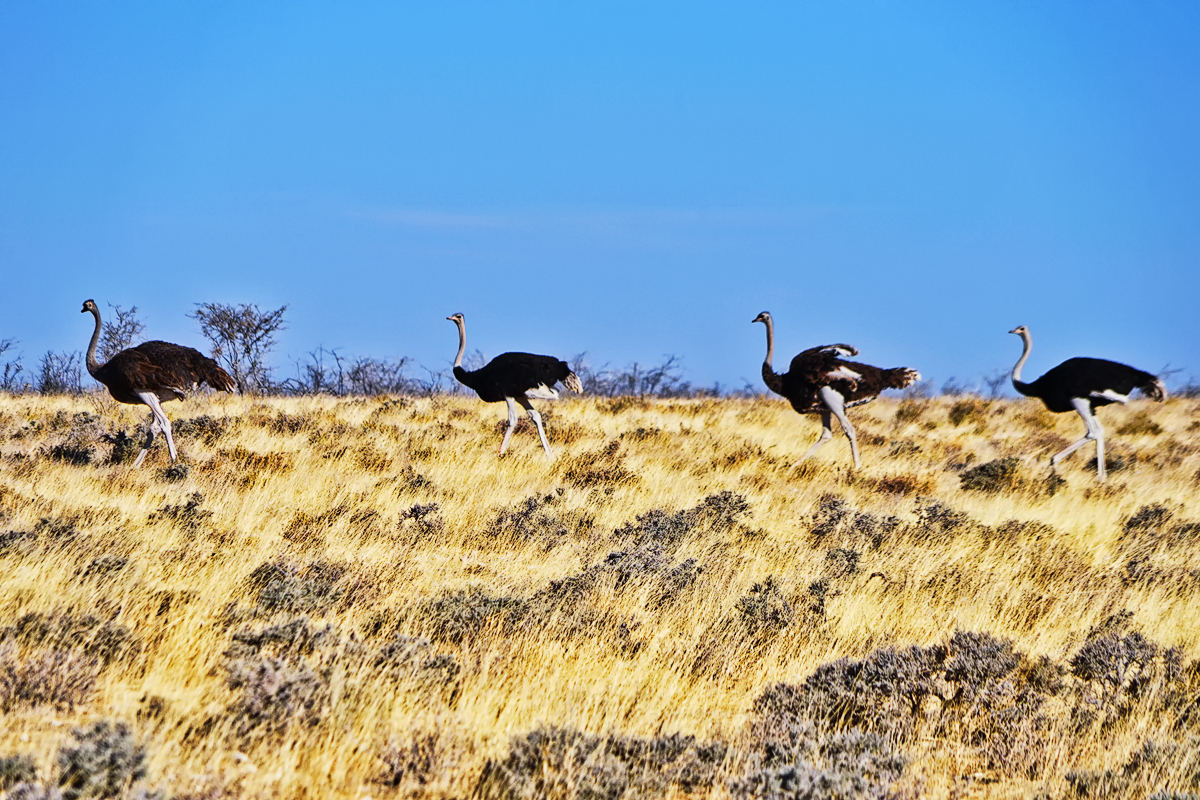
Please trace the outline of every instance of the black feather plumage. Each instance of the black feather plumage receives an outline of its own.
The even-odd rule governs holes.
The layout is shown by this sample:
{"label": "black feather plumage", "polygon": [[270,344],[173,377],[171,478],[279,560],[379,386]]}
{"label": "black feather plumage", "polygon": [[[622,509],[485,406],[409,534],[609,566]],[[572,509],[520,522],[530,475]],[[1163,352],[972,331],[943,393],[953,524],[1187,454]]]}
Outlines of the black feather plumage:
{"label": "black feather plumage", "polygon": [[552,390],[557,382],[569,386],[574,374],[567,363],[555,357],[518,352],[510,352],[499,355],[479,370],[469,371],[457,365],[453,370],[456,380],[474,390],[484,402],[499,402],[509,398],[523,397],[528,393],[541,389]]}
{"label": "black feather plumage", "polygon": [[1122,363],[1089,357],[1073,357],[1061,363],[1030,383],[1013,380],[1014,388],[1023,395],[1040,398],[1048,410],[1057,413],[1073,411],[1072,399],[1087,398],[1093,409],[1120,401],[1102,396],[1101,392],[1110,391],[1125,396],[1140,388],[1150,399],[1161,400],[1166,398],[1161,383],[1155,375]]}

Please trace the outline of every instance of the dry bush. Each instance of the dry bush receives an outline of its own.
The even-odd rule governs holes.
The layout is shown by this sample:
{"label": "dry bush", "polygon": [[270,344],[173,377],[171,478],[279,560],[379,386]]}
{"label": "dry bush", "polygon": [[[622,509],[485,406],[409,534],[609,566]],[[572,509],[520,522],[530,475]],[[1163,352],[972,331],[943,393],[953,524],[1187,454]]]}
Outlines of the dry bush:
{"label": "dry bush", "polygon": [[44,648],[31,651],[23,656],[19,655],[15,645],[0,646],[0,711],[7,713],[23,707],[30,708],[44,705],[58,708],[69,709],[87,702],[94,691],[98,669],[97,659],[76,652]]}

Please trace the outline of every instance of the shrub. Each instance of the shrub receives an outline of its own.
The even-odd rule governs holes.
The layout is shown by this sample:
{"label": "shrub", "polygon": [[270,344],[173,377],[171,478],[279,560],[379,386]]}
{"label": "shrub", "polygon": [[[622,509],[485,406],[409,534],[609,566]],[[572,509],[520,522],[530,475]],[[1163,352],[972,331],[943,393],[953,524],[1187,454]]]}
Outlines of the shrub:
{"label": "shrub", "polygon": [[29,755],[23,755],[0,756],[0,791],[6,790],[17,784],[36,780],[36,766],[34,758]]}
{"label": "shrub", "polygon": [[429,639],[399,635],[388,642],[379,650],[374,660],[375,668],[383,670],[396,677],[408,677],[428,686],[438,688],[455,684],[462,669],[451,655],[437,653]]}
{"label": "shrub", "polygon": [[142,440],[128,435],[123,429],[114,434],[110,433],[101,437],[103,441],[113,446],[107,462],[111,465],[119,465],[132,463],[141,449]]}
{"label": "shrub", "polygon": [[844,548],[830,549],[825,554],[823,571],[828,578],[837,579],[859,573],[859,561],[862,555],[858,551]]}
{"label": "shrub", "polygon": [[948,644],[949,658],[944,667],[945,679],[960,683],[969,695],[989,680],[997,680],[1006,676],[1016,669],[1020,662],[1020,655],[1015,652],[1011,641],[998,639],[986,633],[956,631]]}
{"label": "shrub", "polygon": [[889,797],[888,790],[890,784],[902,775],[907,759],[896,752],[890,742],[876,734],[853,730],[819,739],[801,739],[787,762],[760,769],[729,783],[730,794],[736,799],[749,798],[768,800],[822,800],[836,798],[859,798],[868,799]]}
{"label": "shrub", "polygon": [[551,548],[568,537],[572,527],[589,529],[593,523],[590,516],[564,512],[556,508],[564,491],[560,488],[558,492],[541,496],[535,495],[526,498],[513,509],[501,509],[485,533],[489,538],[522,541],[540,540],[544,542],[546,548]]}
{"label": "shrub", "polygon": [[71,442],[66,442],[52,446],[45,451],[47,456],[51,459],[76,466],[86,466],[92,463],[95,453],[95,448],[90,446]]}
{"label": "shrub", "polygon": [[1149,534],[1157,534],[1164,530],[1174,515],[1174,511],[1163,503],[1142,506],[1122,523],[1124,537],[1131,537]]}
{"label": "shrub", "polygon": [[125,557],[110,555],[105,555],[92,560],[81,574],[81,578],[98,577],[121,571],[128,565],[129,559]]}
{"label": "shrub", "polygon": [[67,709],[86,702],[94,690],[98,667],[95,659],[75,652],[52,649],[35,650],[22,658],[18,656],[15,646],[10,644],[0,649],[0,709],[6,713],[18,708],[46,705]]}
{"label": "shrub", "polygon": [[817,509],[812,518],[812,526],[810,532],[813,537],[820,538],[827,536],[835,531],[842,522],[851,516],[853,510],[845,500],[835,495],[828,494],[821,496]]}
{"label": "shrub", "polygon": [[161,470],[160,475],[163,480],[169,482],[179,482],[187,479],[190,474],[190,468],[187,464],[177,463],[172,463]]}
{"label": "shrub", "polygon": [[140,639],[125,626],[90,614],[85,615],[57,612],[39,613],[33,612],[20,616],[14,625],[0,630],[0,640],[13,639],[25,647],[42,647],[63,650],[78,650],[106,665],[119,658],[127,656],[140,647]]}
{"label": "shrub", "polygon": [[976,523],[964,512],[959,511],[939,501],[923,497],[918,504],[916,525],[909,530],[918,540],[935,543],[947,541],[956,535],[976,527]]}
{"label": "shrub", "polygon": [[821,666],[799,686],[780,684],[767,688],[755,701],[753,708],[768,735],[808,721],[817,726],[819,732],[855,728],[901,738],[911,734],[923,698],[935,693],[934,676],[946,658],[946,649],[940,645],[927,648],[911,646],[902,650],[887,648],[874,651],[863,660],[839,659]]}
{"label": "shrub", "polygon": [[795,618],[795,612],[792,606],[784,596],[773,576],[769,576],[764,582],[754,584],[749,593],[738,600],[736,607],[751,635],[769,635],[777,633],[790,625]]}
{"label": "shrub", "polygon": [[906,399],[900,403],[897,409],[895,417],[896,422],[900,424],[918,421],[923,415],[926,406],[925,402]]}
{"label": "shrub", "polygon": [[491,621],[505,618],[512,619],[522,617],[527,611],[528,603],[520,598],[493,596],[481,587],[474,586],[464,589],[448,592],[418,608],[416,616],[435,641],[456,644],[474,640]]}
{"label": "shrub", "polygon": [[405,512],[401,513],[399,518],[401,526],[407,521],[412,521],[416,530],[421,537],[436,536],[443,531],[445,524],[439,514],[439,506],[436,502],[427,504],[414,504]]}
{"label": "shrub", "polygon": [[62,800],[63,794],[57,788],[34,782],[23,782],[14,786],[5,796],[6,800]]}
{"label": "shrub", "polygon": [[949,419],[952,425],[959,426],[967,422],[982,422],[985,418],[988,404],[980,398],[971,397],[956,402],[949,411]]}
{"label": "shrub", "polygon": [[962,490],[996,493],[1013,489],[1017,484],[1017,472],[1020,462],[1019,458],[1010,456],[982,464],[960,474],[960,481]]}
{"label": "shrub", "polygon": [[303,659],[282,659],[259,656],[228,661],[225,666],[229,688],[241,692],[229,707],[236,735],[244,737],[254,734],[272,734],[284,732],[294,722],[309,725],[315,724],[320,720],[329,697],[329,687],[324,677],[313,671]]}
{"label": "shrub", "polygon": [[224,654],[229,659],[245,658],[267,652],[277,656],[293,656],[308,655],[319,649],[334,648],[340,643],[340,639],[332,623],[316,629],[307,618],[302,617],[269,626],[259,631],[243,630],[233,634],[231,644]]}
{"label": "shrub", "polygon": [[132,784],[146,776],[146,748],[136,740],[128,725],[123,722],[112,723],[106,720],[100,720],[72,731],[73,742],[60,747],[57,759],[59,770],[58,783],[66,800],[81,798],[116,798]]}
{"label": "shrub", "polygon": [[174,435],[181,438],[194,437],[200,437],[206,445],[212,445],[228,430],[229,422],[226,418],[218,419],[206,415],[183,419],[176,421],[172,424],[172,430]]}
{"label": "shrub", "polygon": [[1102,684],[1111,692],[1127,691],[1136,696],[1145,685],[1149,677],[1147,673],[1158,650],[1157,646],[1136,631],[1125,636],[1112,633],[1089,639],[1069,661],[1072,673],[1082,680]]}
{"label": "shrub", "polygon": [[[1103,771],[1081,770],[1067,772],[1066,779],[1075,796],[1115,800],[1131,796],[1138,787],[1151,786],[1161,787],[1168,782],[1191,789],[1200,788],[1200,740],[1193,739],[1186,743],[1167,741],[1162,743],[1147,739],[1138,750],[1133,752],[1121,768]],[[1169,794],[1165,791],[1154,794],[1154,798],[1185,798],[1189,796],[1178,792]]]}
{"label": "shrub", "polygon": [[295,614],[324,613],[334,606],[342,597],[342,591],[338,584],[344,578],[345,570],[343,566],[320,560],[311,561],[305,567],[283,559],[278,559],[260,564],[247,579],[249,589],[256,592],[256,614],[267,615],[280,612]]}
{"label": "shrub", "polygon": [[425,786],[443,773],[446,750],[445,744],[438,732],[416,732],[406,742],[391,740],[384,747],[380,756],[383,768],[375,779],[376,782],[392,788],[408,787],[414,789]]}
{"label": "shrub", "polygon": [[36,533],[28,531],[10,531],[0,535],[0,557],[10,553],[26,554],[33,550],[39,537]]}
{"label": "shrub", "polygon": [[1137,435],[1156,436],[1162,434],[1163,430],[1150,416],[1148,413],[1143,411],[1136,414],[1127,420],[1116,432],[1120,435],[1124,435],[1128,436]]}
{"label": "shrub", "polygon": [[203,493],[193,492],[185,503],[176,505],[168,504],[163,506],[156,512],[150,515],[150,520],[169,520],[176,521],[188,530],[196,530],[207,523],[214,513],[201,507],[204,501]]}
{"label": "shrub", "polygon": [[54,545],[67,545],[79,539],[84,533],[76,527],[74,520],[67,519],[42,517],[35,527],[35,534]]}
{"label": "shrub", "polygon": [[750,506],[742,495],[727,490],[708,496],[695,507],[672,513],[657,508],[636,516],[636,522],[628,522],[614,532],[614,538],[633,542],[635,546],[653,544],[662,548],[664,552],[673,552],[682,542],[684,538],[695,530],[704,530],[715,533],[726,533],[740,525],[741,518],[749,513]]}
{"label": "shrub", "polygon": [[623,459],[619,457],[620,443],[614,440],[602,450],[595,452],[582,454],[569,461],[562,477],[567,483],[580,488],[596,488],[611,494],[618,486],[635,483],[638,479],[637,475],[626,468]]}
{"label": "shrub", "polygon": [[697,745],[693,737],[675,734],[651,739],[613,734],[598,736],[573,729],[550,726],[511,738],[507,757],[486,764],[473,796],[490,799],[513,798],[644,798],[665,796],[673,786],[685,791],[710,786],[725,755],[725,747],[719,744]]}

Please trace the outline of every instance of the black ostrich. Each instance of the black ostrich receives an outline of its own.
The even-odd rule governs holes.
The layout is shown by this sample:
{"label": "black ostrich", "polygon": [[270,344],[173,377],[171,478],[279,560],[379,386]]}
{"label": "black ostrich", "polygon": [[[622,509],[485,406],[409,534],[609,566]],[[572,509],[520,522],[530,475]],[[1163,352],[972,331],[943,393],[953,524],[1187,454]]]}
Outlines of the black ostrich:
{"label": "black ostrich", "polygon": [[101,366],[95,356],[102,328],[100,312],[94,300],[88,299],[84,303],[80,313],[91,312],[95,318],[95,329],[86,354],[86,366],[93,378],[105,385],[113,398],[121,403],[147,405],[151,411],[150,427],[147,438],[133,466],[140,467],[159,429],[165,435],[171,460],[176,460],[177,455],[170,422],[162,408],[161,402],[183,399],[202,382],[220,391],[233,392],[236,386],[232,378],[214,361],[192,348],[161,341],[149,341],[118,353]]}
{"label": "black ostrich", "polygon": [[1024,351],[1012,370],[1012,384],[1020,394],[1040,398],[1048,410],[1055,413],[1075,411],[1082,417],[1086,427],[1086,435],[1051,458],[1052,468],[1057,466],[1061,460],[1091,440],[1097,443],[1097,473],[1100,481],[1106,481],[1105,446],[1104,431],[1094,409],[1113,403],[1128,403],[1133,389],[1140,389],[1147,397],[1160,402],[1166,399],[1167,393],[1162,381],[1154,375],[1124,364],[1107,360],[1084,357],[1069,358],[1031,383],[1021,382],[1021,371],[1032,350],[1031,334],[1027,326],[1020,326],[1008,332],[1022,336]]}
{"label": "black ostrich", "polygon": [[849,442],[855,467],[861,467],[855,432],[846,414],[846,409],[872,401],[885,389],[902,389],[920,379],[920,373],[908,368],[883,369],[841,359],[858,355],[858,349],[846,344],[832,344],[807,349],[794,357],[787,373],[780,375],[773,371],[772,362],[774,345],[773,322],[769,312],[764,311],[751,322],[764,322],[767,332],[767,352],[762,369],[763,381],[772,391],[788,399],[794,409],[801,414],[821,414],[822,432],[818,440],[800,460],[810,457],[832,438],[831,421],[836,416]]}
{"label": "black ostrich", "polygon": [[456,323],[459,333],[459,347],[452,372],[459,382],[472,389],[486,402],[506,401],[508,410],[508,426],[498,453],[501,457],[505,453],[518,420],[517,403],[525,409],[534,423],[547,456],[553,460],[554,456],[547,439],[540,414],[530,403],[530,399],[558,399],[559,394],[554,384],[560,382],[573,392],[582,393],[582,383],[566,362],[551,356],[514,352],[500,354],[479,370],[467,371],[461,366],[466,342],[465,318],[460,312],[446,318]]}

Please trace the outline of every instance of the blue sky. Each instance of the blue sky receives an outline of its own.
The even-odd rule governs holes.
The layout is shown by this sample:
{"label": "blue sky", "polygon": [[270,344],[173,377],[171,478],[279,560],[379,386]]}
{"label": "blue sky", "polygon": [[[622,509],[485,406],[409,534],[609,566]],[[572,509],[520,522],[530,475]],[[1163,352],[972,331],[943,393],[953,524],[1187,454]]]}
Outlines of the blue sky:
{"label": "blue sky", "polygon": [[835,340],[856,344],[870,364],[915,367],[939,383],[953,375],[968,382],[1016,360],[1020,342],[1005,331],[1026,323],[1036,339],[1027,378],[1074,354],[1113,358],[1155,371],[1168,364],[1200,376],[1200,54],[1200,4],[1155,2],[521,3],[38,3],[15,0],[0,5],[0,336],[19,339],[28,365],[47,349],[83,349],[90,331],[82,300],[138,306],[150,337],[203,346],[190,312],[198,301],[290,306],[278,350],[278,378],[292,374],[291,360],[320,345],[353,355],[408,356],[433,369],[447,366],[457,346],[450,312],[466,314],[470,349],[544,352],[618,365],[678,354],[694,383],[757,384],[765,340],[750,320],[765,308],[775,316],[782,364],[798,349]]}

